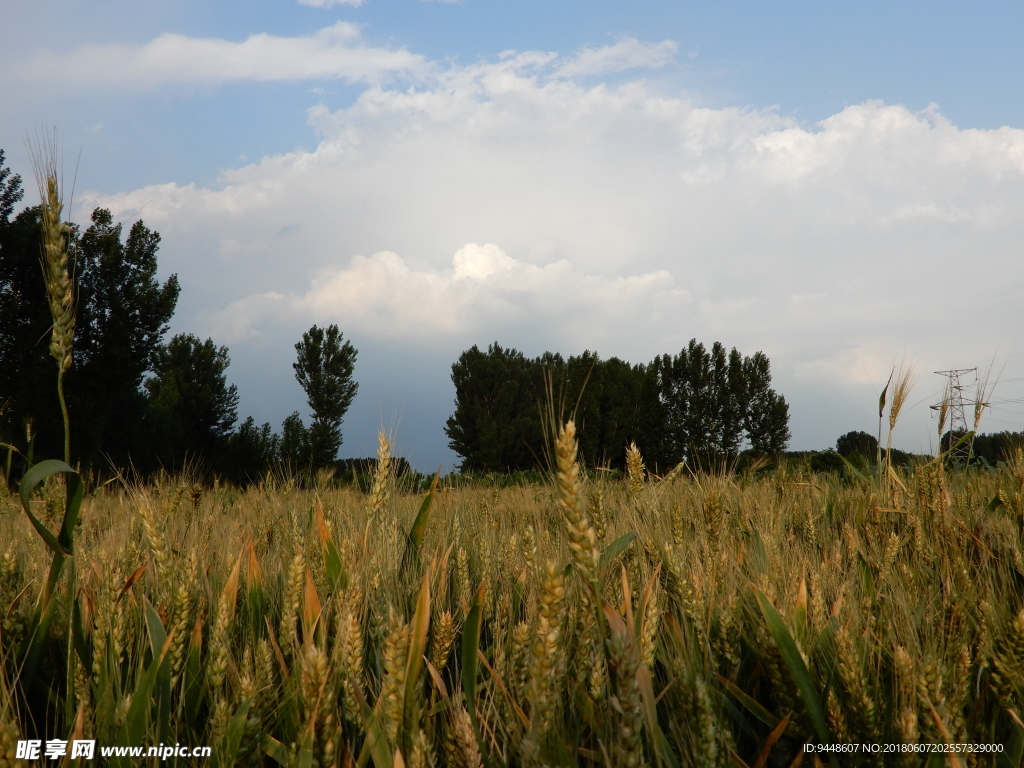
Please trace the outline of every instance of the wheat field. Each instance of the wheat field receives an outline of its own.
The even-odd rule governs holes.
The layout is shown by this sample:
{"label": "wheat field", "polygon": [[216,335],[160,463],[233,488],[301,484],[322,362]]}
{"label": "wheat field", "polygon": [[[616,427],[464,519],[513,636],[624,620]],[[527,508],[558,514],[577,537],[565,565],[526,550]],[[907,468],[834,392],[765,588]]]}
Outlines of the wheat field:
{"label": "wheat field", "polygon": [[[661,478],[646,475],[639,452],[631,451],[627,478],[577,466],[571,424],[557,439],[551,483],[507,488],[440,482],[427,494],[406,492],[382,460],[370,494],[322,476],[306,485],[274,476],[248,489],[200,486],[185,475],[142,485],[108,484],[87,494],[71,530],[73,553],[53,576],[56,557],[13,495],[0,496],[0,766],[19,764],[13,746],[19,738],[95,738],[99,744],[212,746],[211,765],[378,766],[561,766],[1022,765],[1024,689],[1024,455],[991,471],[952,471],[937,461],[885,475],[818,476],[792,468],[693,476],[682,467]],[[29,507],[44,527],[56,531],[70,504],[60,474],[42,480]],[[803,744],[879,744],[890,752],[807,753]],[[960,745],[982,750],[926,755],[920,745]]]}

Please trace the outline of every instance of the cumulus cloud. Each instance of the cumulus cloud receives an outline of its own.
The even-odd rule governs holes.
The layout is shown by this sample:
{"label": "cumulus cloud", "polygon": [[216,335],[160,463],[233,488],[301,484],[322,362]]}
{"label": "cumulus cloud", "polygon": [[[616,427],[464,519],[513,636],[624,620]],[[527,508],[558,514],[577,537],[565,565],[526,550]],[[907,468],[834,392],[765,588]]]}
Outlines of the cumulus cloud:
{"label": "cumulus cloud", "polygon": [[657,69],[665,66],[672,62],[678,50],[678,46],[674,41],[666,40],[659,43],[645,43],[629,36],[612,45],[595,48],[585,47],[558,69],[558,74],[563,77],[572,77],[605,75],[633,69],[644,68]]}
{"label": "cumulus cloud", "polygon": [[422,71],[425,65],[424,59],[403,49],[396,50],[363,45],[357,25],[341,21],[307,36],[283,37],[260,33],[238,42],[215,38],[197,38],[171,33],[162,34],[144,45],[87,45],[66,53],[42,51],[8,74],[22,79],[99,86],[119,85],[140,88],[153,88],[161,85],[179,83],[214,84],[235,81],[287,81],[317,79],[342,79],[355,82],[370,82],[394,74],[412,74]]}
{"label": "cumulus cloud", "polygon": [[[497,60],[436,71],[415,87],[372,84],[346,108],[314,107],[308,118],[322,139],[314,151],[276,155],[225,173],[214,187],[168,184],[112,195],[80,195],[84,210],[99,203],[129,215],[144,206],[146,222],[164,234],[164,263],[183,280],[182,311],[198,326],[237,340],[234,355],[266,343],[277,327],[336,321],[384,348],[405,337],[442,355],[494,339],[532,351],[592,349],[638,361],[681,347],[693,336],[770,354],[779,384],[794,403],[794,431],[801,443],[824,445],[860,423],[847,417],[860,407],[870,417],[870,382],[883,383],[893,359],[913,355],[925,371],[971,364],[996,349],[1014,351],[1024,282],[1019,247],[1024,235],[1024,130],[961,130],[934,108],[919,112],[874,101],[853,105],[816,124],[806,125],[771,110],[702,107],[641,81],[584,86],[553,53],[511,52]],[[595,58],[577,74],[610,66]]]}
{"label": "cumulus cloud", "polygon": [[269,325],[288,320],[335,322],[368,336],[425,342],[440,337],[471,338],[482,333],[500,333],[505,329],[523,325],[524,313],[535,329],[545,328],[554,336],[575,336],[581,328],[594,329],[615,322],[622,328],[651,325],[668,318],[689,302],[690,297],[666,271],[626,276],[585,275],[564,259],[541,266],[510,257],[498,245],[469,243],[455,252],[449,270],[413,269],[396,253],[384,251],[370,257],[354,256],[347,267],[322,269],[311,281],[306,293],[285,295],[273,290],[241,299],[206,318],[206,327],[217,337],[233,343],[259,334]]}

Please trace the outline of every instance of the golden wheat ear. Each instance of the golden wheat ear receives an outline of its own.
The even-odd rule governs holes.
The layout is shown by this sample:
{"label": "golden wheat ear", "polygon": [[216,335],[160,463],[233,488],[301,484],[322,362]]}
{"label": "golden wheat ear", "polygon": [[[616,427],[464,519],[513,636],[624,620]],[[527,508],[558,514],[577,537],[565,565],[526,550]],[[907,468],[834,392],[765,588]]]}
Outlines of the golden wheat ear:
{"label": "golden wheat ear", "polygon": [[560,432],[555,444],[556,478],[558,489],[558,505],[564,519],[574,559],[583,577],[596,588],[599,553],[596,546],[597,536],[583,509],[582,493],[577,460],[577,446],[575,424],[571,419],[565,425]]}
{"label": "golden wheat ear", "polygon": [[76,312],[73,281],[68,268],[68,262],[71,228],[62,220],[63,196],[60,182],[59,141],[55,129],[53,133],[41,132],[27,144],[39,192],[42,240],[41,251],[41,266],[52,322],[52,331],[49,349],[58,366],[57,387],[64,425],[65,440],[64,461],[70,464],[70,426],[63,386],[64,375],[71,367]]}
{"label": "golden wheat ear", "polygon": [[890,430],[894,429],[898,419],[916,382],[916,365],[905,361],[897,367],[894,377],[892,402],[889,414],[889,426]]}

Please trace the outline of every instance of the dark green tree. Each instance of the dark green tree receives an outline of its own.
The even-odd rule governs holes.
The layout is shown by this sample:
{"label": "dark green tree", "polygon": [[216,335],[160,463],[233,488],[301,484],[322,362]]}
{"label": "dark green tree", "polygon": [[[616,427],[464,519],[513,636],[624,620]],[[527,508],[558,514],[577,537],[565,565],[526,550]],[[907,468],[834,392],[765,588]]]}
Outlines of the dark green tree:
{"label": "dark green tree", "polygon": [[145,438],[141,431],[147,405],[141,386],[146,373],[153,370],[157,353],[180,294],[176,275],[171,275],[161,286],[156,277],[160,235],[137,221],[124,238],[122,226],[114,223],[108,209],[94,210],[91,225],[82,235],[77,248],[79,310],[75,365],[69,380],[80,458],[91,465],[107,457],[124,467],[133,452],[144,451]]}
{"label": "dark green tree", "polygon": [[875,436],[863,431],[851,431],[839,437],[836,442],[836,450],[839,455],[850,460],[857,458],[865,465],[875,464],[878,442]]}
{"label": "dark green tree", "polygon": [[495,341],[484,353],[475,345],[463,353],[453,365],[451,377],[456,390],[455,411],[447,421],[445,429],[451,448],[463,458],[463,470],[477,472],[504,472],[534,467],[542,453],[542,433],[538,403],[543,391],[542,369],[513,348],[504,349]]}
{"label": "dark green tree", "polygon": [[[21,444],[27,451],[27,447],[22,441],[24,433],[21,414],[14,415],[26,393],[38,390],[19,376],[20,359],[31,346],[27,341],[30,331],[32,311],[24,311],[33,305],[32,299],[45,302],[41,281],[37,280],[35,296],[24,296],[21,289],[25,265],[12,256],[19,251],[19,240],[24,239],[24,233],[16,230],[32,229],[22,224],[17,228],[13,228],[11,218],[15,207],[24,197],[21,176],[12,173],[5,163],[4,151],[0,148],[0,441]],[[34,225],[38,234],[38,214]]]}
{"label": "dark green tree", "polygon": [[296,377],[307,396],[307,402],[313,414],[312,422],[306,431],[306,440],[308,444],[308,460],[313,466],[322,467],[333,462],[342,443],[341,423],[358,390],[358,383],[352,380],[357,351],[350,342],[345,340],[337,325],[332,324],[324,330],[315,325],[303,334],[302,341],[296,344],[297,360],[293,365]]}
{"label": "dark green tree", "polygon": [[675,356],[663,355],[651,364],[665,415],[664,455],[671,462],[685,459],[698,466],[710,467],[725,459],[736,456],[746,440],[754,453],[775,454],[784,450],[790,439],[788,405],[784,398],[771,388],[770,362],[762,352],[746,358],[734,348],[727,353],[723,345],[716,341],[709,351],[694,339]]}
{"label": "dark green tree", "polygon": [[590,466],[624,467],[626,446],[635,441],[653,471],[666,471],[685,457],[693,466],[716,467],[721,460],[736,457],[747,442],[756,453],[779,453],[789,441],[788,404],[772,388],[768,358],[759,352],[748,359],[716,342],[709,350],[694,340],[677,355],[662,355],[648,365],[632,365],[615,357],[604,361],[592,350],[567,359],[550,351],[532,360],[517,351],[491,344],[485,353],[475,346],[463,353],[451,369],[456,391],[455,411],[446,426],[450,447],[462,457],[464,470],[498,472],[536,467],[544,453],[544,424],[548,399],[552,399],[556,419],[575,418],[581,459]]}
{"label": "dark green tree", "polygon": [[[615,357],[603,361],[597,353],[589,350],[568,359],[559,389],[565,418],[573,414],[576,423],[580,457],[588,466],[608,466],[620,469],[625,467],[626,446],[635,442],[652,468],[662,463],[661,432],[660,427],[663,417],[654,380],[646,365],[634,365]],[[558,370],[552,370],[557,383]]]}
{"label": "dark green tree", "polygon": [[492,343],[485,352],[475,346],[463,353],[452,368],[452,380],[456,387],[455,411],[445,426],[452,447],[463,459],[463,470],[478,472],[502,472],[535,468],[543,464],[545,454],[543,422],[550,417],[549,406],[556,420],[576,419],[580,457],[587,465],[624,467],[626,444],[636,441],[650,461],[660,462],[661,410],[654,382],[646,366],[630,364],[616,358],[603,360],[591,350],[567,359],[551,351],[531,360],[516,350]]}
{"label": "dark green tree", "polygon": [[757,352],[752,357],[745,359],[743,365],[746,389],[745,418],[745,425],[751,450],[759,455],[776,455],[786,451],[791,435],[789,428],[789,407],[784,397],[771,388],[770,360],[762,352]]}
{"label": "dark green tree", "polygon": [[[140,387],[145,374],[152,369],[153,355],[165,332],[178,297],[178,281],[173,275],[161,285],[156,278],[159,235],[137,222],[124,240],[121,227],[113,223],[109,211],[97,208],[85,233],[72,229],[68,263],[75,282],[77,317],[73,363],[65,381],[68,408],[78,436],[73,445],[73,461],[106,469],[108,460],[125,467],[130,455],[151,449],[142,426],[147,403]],[[59,456],[62,430],[58,405],[46,380],[52,377],[52,360],[48,359],[47,340],[51,321],[40,266],[41,231],[38,207],[24,209],[12,220],[10,216],[21,195],[19,179],[4,168],[0,152],[0,392],[8,407],[0,417],[0,434],[24,447],[24,423],[30,421],[36,434],[36,457]]]}
{"label": "dark green tree", "polygon": [[12,219],[15,207],[24,197],[21,176],[11,173],[4,161],[4,153],[0,149],[0,439],[18,446],[28,452],[28,431],[44,456],[61,456],[61,437],[63,429],[58,404],[52,393],[51,385],[53,365],[47,349],[51,322],[40,265],[42,234],[38,207],[25,209]]}
{"label": "dark green tree", "polygon": [[230,364],[227,347],[217,347],[210,338],[203,342],[193,335],[179,334],[157,350],[154,361],[154,375],[144,383],[149,396],[156,441],[156,453],[165,467],[178,468],[187,460],[204,457],[216,466],[218,456],[225,451],[231,429],[237,418],[238,393],[236,387],[227,383],[225,371]]}
{"label": "dark green tree", "polygon": [[239,484],[246,484],[260,479],[280,461],[281,438],[274,433],[269,422],[258,427],[253,417],[249,415],[228,438],[228,464],[226,473],[230,479]]}
{"label": "dark green tree", "polygon": [[40,266],[41,229],[38,207],[21,211],[14,219],[0,226],[0,405],[4,406],[0,415],[0,436],[27,451],[26,425],[31,424],[38,456],[49,457],[62,455],[63,426],[58,402],[52,390],[53,364],[48,348],[51,321]]}
{"label": "dark green tree", "polygon": [[749,428],[747,411],[750,398],[744,360],[735,348],[728,353],[722,344],[715,342],[709,351],[694,339],[675,356],[664,355],[653,361],[652,366],[665,416],[666,457],[672,464],[685,458],[696,464],[703,464],[738,454],[744,437],[744,430]]}
{"label": "dark green tree", "polygon": [[0,149],[0,228],[6,226],[9,222],[15,206],[24,198],[24,192],[22,186],[22,180],[19,174],[12,174],[10,168],[5,165],[5,155],[4,150]]}
{"label": "dark green tree", "polygon": [[310,444],[308,432],[298,412],[294,412],[286,418],[282,425],[282,431],[280,447],[281,460],[291,468],[303,468],[310,465],[310,455],[309,450]]}

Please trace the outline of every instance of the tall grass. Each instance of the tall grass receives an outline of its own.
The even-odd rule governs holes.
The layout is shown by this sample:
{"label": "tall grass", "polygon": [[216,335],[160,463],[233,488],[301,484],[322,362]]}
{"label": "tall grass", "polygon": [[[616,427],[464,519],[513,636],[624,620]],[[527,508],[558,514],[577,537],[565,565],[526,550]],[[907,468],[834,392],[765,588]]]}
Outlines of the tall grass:
{"label": "tall grass", "polygon": [[[222,485],[198,494],[186,477],[128,489],[109,485],[86,498],[74,534],[74,575],[62,573],[52,592],[56,607],[34,674],[26,676],[24,648],[51,556],[14,497],[0,499],[0,741],[0,757],[17,738],[96,738],[100,743],[212,745],[215,765],[536,766],[787,766],[799,763],[805,741],[909,745],[971,743],[1000,745],[999,764],[1019,766],[1024,752],[1024,455],[993,471],[950,474],[937,461],[905,472],[893,467],[891,487],[878,478],[813,476],[793,469],[737,476],[634,475],[621,483],[589,475],[577,465],[571,424],[555,438],[556,483],[508,488],[453,488],[441,483],[429,494],[404,494],[383,476],[371,495],[323,482],[314,491],[271,480],[245,491]],[[820,758],[841,765],[923,765],[927,756],[913,751],[877,756],[860,752]],[[59,484],[43,484],[29,505],[42,524],[57,525],[64,505]],[[963,765],[992,765],[991,755],[964,755]]]}

